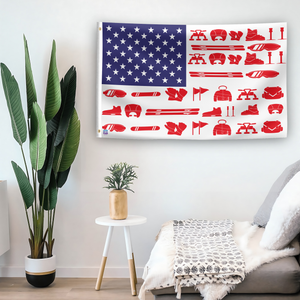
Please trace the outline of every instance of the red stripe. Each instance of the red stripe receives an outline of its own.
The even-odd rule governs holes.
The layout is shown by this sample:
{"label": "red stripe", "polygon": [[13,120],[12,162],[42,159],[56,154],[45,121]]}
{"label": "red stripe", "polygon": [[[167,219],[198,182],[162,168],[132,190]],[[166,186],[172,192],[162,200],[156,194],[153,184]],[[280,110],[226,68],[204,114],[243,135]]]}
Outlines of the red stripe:
{"label": "red stripe", "polygon": [[184,109],[147,109],[146,112],[182,112],[191,111],[196,112],[200,110],[199,108],[188,108]]}
{"label": "red stripe", "polygon": [[147,116],[148,115],[198,115],[199,112],[197,111],[198,112],[194,111],[193,111],[191,112],[159,112],[155,113],[154,111],[152,114],[152,112],[144,114]]}

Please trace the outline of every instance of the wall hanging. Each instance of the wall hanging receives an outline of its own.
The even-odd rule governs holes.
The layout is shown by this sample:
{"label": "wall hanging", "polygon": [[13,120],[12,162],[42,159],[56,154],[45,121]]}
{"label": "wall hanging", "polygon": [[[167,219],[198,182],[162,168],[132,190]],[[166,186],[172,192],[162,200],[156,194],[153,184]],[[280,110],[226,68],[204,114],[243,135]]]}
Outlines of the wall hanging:
{"label": "wall hanging", "polygon": [[171,25],[104,23],[99,23],[98,62],[98,97],[97,106],[98,121],[97,136],[104,138],[182,139],[235,139],[282,138],[287,136],[287,101],[286,78],[287,43],[287,23],[216,25]]}

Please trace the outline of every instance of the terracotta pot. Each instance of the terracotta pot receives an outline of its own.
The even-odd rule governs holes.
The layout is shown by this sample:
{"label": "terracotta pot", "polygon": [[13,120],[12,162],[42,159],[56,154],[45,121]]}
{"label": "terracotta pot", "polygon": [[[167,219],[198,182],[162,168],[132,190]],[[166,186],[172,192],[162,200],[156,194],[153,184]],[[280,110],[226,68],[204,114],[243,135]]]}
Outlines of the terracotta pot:
{"label": "terracotta pot", "polygon": [[38,259],[33,259],[28,256],[25,257],[25,266],[26,278],[28,282],[29,283],[35,287],[46,287],[50,285],[54,280],[55,279],[56,267],[56,256],[54,255],[51,257],[47,258],[45,254],[44,253],[44,258]]}
{"label": "terracotta pot", "polygon": [[124,190],[112,190],[109,195],[109,204],[110,218],[115,220],[119,220],[126,219],[128,215],[127,196],[127,192]]}

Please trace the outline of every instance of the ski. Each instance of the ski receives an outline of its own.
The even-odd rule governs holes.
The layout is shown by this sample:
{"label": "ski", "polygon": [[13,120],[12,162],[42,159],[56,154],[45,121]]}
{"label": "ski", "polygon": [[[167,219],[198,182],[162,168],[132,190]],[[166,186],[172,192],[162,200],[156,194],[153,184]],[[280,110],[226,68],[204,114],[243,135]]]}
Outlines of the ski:
{"label": "ski", "polygon": [[198,108],[189,108],[185,109],[147,109],[146,111],[146,115],[196,115],[198,114],[200,109]]}
{"label": "ski", "polygon": [[189,72],[191,77],[218,77],[235,78],[242,78],[243,76],[242,72]]}
{"label": "ski", "polygon": [[156,97],[161,95],[161,93],[159,92],[133,92],[131,95],[134,97]]}
{"label": "ski", "polygon": [[192,45],[191,44],[192,50],[209,51],[245,51],[245,47],[242,45]]}
{"label": "ski", "polygon": [[158,126],[135,126],[130,128],[132,129],[130,130],[135,131],[156,131],[160,130],[160,127]]}

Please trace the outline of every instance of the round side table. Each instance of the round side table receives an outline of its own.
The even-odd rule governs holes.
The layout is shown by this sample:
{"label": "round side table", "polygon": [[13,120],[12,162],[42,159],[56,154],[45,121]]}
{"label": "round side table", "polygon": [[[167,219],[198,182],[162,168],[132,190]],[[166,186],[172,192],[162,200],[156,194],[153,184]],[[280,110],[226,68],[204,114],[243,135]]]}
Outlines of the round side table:
{"label": "round side table", "polygon": [[132,244],[130,234],[130,226],[139,225],[147,222],[147,218],[146,217],[134,215],[128,215],[127,219],[121,220],[114,220],[107,216],[99,217],[95,219],[95,223],[104,226],[108,226],[108,230],[101,263],[97,280],[95,290],[100,290],[101,285],[105,268],[108,252],[109,247],[113,232],[114,227],[123,227],[127,254],[128,261],[130,274],[130,281],[132,294],[133,296],[137,295],[136,288],[137,279],[133,251]]}

